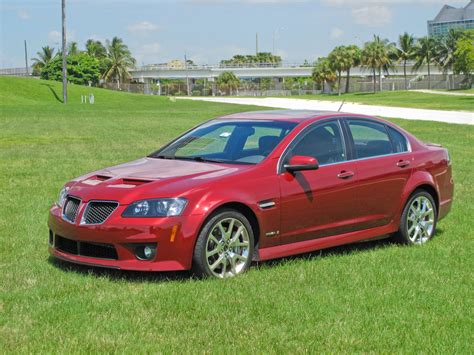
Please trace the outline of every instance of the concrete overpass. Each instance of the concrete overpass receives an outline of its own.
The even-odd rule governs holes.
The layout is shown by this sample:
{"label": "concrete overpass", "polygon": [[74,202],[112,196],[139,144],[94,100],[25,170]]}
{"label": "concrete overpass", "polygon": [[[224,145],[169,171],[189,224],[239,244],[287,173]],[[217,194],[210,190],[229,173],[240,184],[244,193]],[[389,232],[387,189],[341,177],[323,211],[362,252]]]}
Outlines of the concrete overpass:
{"label": "concrete overpass", "polygon": [[[159,66],[149,66],[133,69],[130,71],[133,79],[142,82],[149,82],[154,80],[167,79],[207,79],[211,81],[218,77],[221,73],[231,71],[240,79],[263,78],[282,78],[305,77],[310,77],[314,68],[296,64],[282,64],[281,66],[263,65],[259,65],[258,67],[244,66],[239,67],[235,66],[198,66],[194,65],[187,68],[182,68]],[[355,77],[371,76],[371,69],[361,67],[351,68],[350,76]],[[412,73],[413,63],[410,63],[407,68],[407,74],[412,76],[417,75],[428,75],[427,67],[423,67]],[[403,67],[400,63],[389,70],[389,75],[403,75]],[[441,69],[434,65],[430,69],[433,75],[443,74]]]}

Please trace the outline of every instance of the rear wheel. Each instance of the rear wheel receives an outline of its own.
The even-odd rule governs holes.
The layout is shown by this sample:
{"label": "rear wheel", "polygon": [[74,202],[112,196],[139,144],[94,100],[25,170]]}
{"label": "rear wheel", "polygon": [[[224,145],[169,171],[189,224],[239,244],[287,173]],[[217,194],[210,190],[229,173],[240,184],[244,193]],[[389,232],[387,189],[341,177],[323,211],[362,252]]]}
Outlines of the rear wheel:
{"label": "rear wheel", "polygon": [[199,235],[196,244],[193,257],[193,261],[194,271],[200,276],[212,276],[220,278],[234,277],[246,271],[250,267],[254,246],[254,235],[250,224],[247,218],[242,214],[234,210],[223,210],[216,214],[206,222]]}
{"label": "rear wheel", "polygon": [[413,245],[411,244],[419,245],[424,244],[430,240],[434,236],[436,228],[437,214],[436,204],[431,194],[423,190],[417,190],[410,198],[405,206],[401,220],[400,229],[396,236],[397,240],[403,243]]}

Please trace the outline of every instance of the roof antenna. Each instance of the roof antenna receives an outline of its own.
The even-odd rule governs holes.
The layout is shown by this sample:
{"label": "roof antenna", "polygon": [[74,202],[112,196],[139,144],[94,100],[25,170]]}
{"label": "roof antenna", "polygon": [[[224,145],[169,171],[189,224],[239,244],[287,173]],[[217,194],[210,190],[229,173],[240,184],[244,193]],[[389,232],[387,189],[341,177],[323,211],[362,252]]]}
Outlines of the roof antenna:
{"label": "roof antenna", "polygon": [[340,112],[345,102],[345,100],[343,100],[337,112]]}

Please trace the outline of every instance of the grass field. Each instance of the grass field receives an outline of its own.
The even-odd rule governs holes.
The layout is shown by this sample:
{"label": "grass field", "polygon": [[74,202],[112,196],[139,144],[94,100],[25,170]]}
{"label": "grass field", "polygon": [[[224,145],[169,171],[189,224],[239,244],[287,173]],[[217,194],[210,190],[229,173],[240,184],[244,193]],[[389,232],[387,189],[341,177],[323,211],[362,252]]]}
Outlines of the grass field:
{"label": "grass field", "polygon": [[[474,346],[473,248],[474,176],[473,155],[474,127],[439,123],[393,120],[422,139],[440,143],[449,148],[454,164],[456,199],[452,213],[439,224],[439,232],[433,241],[422,247],[402,247],[383,241],[360,244],[258,265],[240,278],[226,280],[194,280],[188,273],[168,274],[144,274],[66,266],[51,260],[47,253],[47,211],[65,181],[92,170],[140,157],[152,151],[183,130],[206,119],[222,114],[251,109],[247,107],[142,96],[76,87],[70,87],[70,105],[61,105],[54,94],[60,95],[60,84],[26,79],[0,78],[0,268],[0,353],[91,352],[259,353],[304,352],[405,352],[472,353]],[[80,95],[95,92],[96,105],[80,105]]]}
{"label": "grass field", "polygon": [[474,111],[474,97],[466,96],[453,96],[432,94],[408,91],[400,91],[390,92],[367,93],[355,93],[343,94],[340,96],[331,94],[303,95],[293,97],[300,99],[308,99],[334,101],[342,101],[372,105],[418,108],[423,109],[449,110]]}

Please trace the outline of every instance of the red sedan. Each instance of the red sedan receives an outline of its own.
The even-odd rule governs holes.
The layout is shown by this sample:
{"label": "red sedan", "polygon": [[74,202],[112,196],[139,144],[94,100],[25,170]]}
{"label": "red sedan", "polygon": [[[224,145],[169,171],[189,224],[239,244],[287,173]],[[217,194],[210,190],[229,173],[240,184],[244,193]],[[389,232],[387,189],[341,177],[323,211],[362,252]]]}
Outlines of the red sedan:
{"label": "red sedan", "polygon": [[261,111],[230,115],[212,120],[192,129],[148,157],[87,174],[68,182],[61,191],[57,203],[51,207],[49,221],[49,252],[57,258],[75,263],[128,270],[163,271],[193,269],[197,274],[224,278],[237,275],[248,269],[252,260],[267,260],[389,235],[406,244],[424,244],[434,236],[437,221],[448,214],[454,197],[450,157],[447,150],[436,144],[424,143],[392,123],[372,117],[342,113],[287,111]]}

